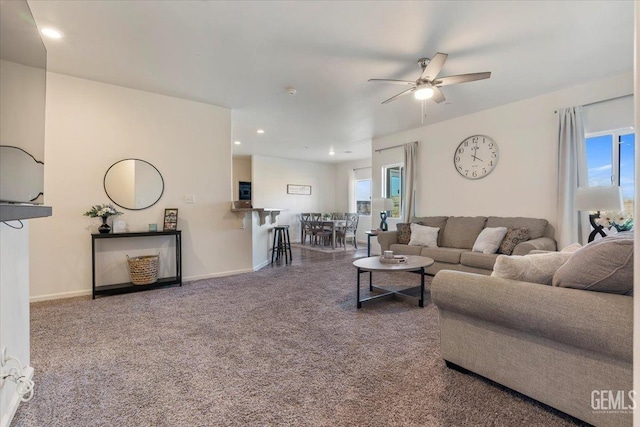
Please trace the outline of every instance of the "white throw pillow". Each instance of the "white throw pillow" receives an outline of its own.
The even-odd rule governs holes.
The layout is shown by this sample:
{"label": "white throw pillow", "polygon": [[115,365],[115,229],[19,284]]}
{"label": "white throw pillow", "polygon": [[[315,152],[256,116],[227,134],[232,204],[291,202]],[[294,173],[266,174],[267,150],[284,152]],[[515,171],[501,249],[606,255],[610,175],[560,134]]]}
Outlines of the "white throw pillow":
{"label": "white throw pillow", "polygon": [[408,244],[414,246],[437,247],[437,243],[438,233],[440,228],[420,225],[415,223],[411,223],[411,236],[410,240]]}
{"label": "white throw pillow", "polygon": [[569,248],[565,248],[562,252],[552,252],[522,256],[513,256],[501,255],[497,257],[491,276],[515,280],[542,284],[551,285],[554,274],[574,253]]}
{"label": "white throw pillow", "polygon": [[473,246],[472,252],[481,252],[485,254],[492,254],[496,253],[508,231],[506,227],[488,227],[483,229],[481,233],[478,236]]}

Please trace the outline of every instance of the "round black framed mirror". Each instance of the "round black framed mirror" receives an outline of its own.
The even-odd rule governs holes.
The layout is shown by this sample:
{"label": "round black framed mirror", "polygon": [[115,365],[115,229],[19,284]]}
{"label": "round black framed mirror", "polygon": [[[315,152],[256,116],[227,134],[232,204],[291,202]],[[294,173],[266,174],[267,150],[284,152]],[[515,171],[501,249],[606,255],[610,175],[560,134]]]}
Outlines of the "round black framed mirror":
{"label": "round black framed mirror", "polygon": [[104,176],[104,188],[107,195],[112,202],[121,207],[130,210],[140,210],[148,208],[152,206],[159,201],[164,191],[164,181],[162,176],[157,168],[149,162],[139,159],[123,159],[110,166]]}

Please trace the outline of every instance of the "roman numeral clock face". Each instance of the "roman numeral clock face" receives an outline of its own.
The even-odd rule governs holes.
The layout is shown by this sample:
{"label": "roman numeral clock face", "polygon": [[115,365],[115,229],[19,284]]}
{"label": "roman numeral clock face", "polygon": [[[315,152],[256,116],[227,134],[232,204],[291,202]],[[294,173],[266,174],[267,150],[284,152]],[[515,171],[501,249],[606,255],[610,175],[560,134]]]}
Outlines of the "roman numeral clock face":
{"label": "roman numeral clock face", "polygon": [[496,166],[499,158],[499,151],[498,146],[492,138],[482,135],[475,135],[467,138],[460,143],[456,150],[454,157],[454,165],[457,171],[464,177],[470,179],[480,179],[491,173]]}

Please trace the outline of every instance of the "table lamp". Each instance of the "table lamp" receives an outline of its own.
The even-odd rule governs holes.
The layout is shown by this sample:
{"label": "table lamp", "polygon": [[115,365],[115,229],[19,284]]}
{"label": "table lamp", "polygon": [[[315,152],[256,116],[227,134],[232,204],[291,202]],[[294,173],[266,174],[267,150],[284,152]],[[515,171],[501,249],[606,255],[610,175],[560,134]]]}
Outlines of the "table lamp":
{"label": "table lamp", "polygon": [[380,214],[381,220],[379,228],[383,231],[388,231],[388,226],[386,220],[388,216],[388,212],[394,209],[394,203],[393,199],[389,198],[378,198],[374,200],[374,205],[381,210]]}
{"label": "table lamp", "polygon": [[600,211],[623,211],[623,201],[621,188],[617,186],[593,186],[591,187],[578,187],[575,198],[575,209],[579,211],[597,211],[597,213],[589,215],[590,223],[593,229],[588,238],[588,242],[592,242],[597,234],[606,237],[602,225],[596,224],[595,219],[600,218]]}

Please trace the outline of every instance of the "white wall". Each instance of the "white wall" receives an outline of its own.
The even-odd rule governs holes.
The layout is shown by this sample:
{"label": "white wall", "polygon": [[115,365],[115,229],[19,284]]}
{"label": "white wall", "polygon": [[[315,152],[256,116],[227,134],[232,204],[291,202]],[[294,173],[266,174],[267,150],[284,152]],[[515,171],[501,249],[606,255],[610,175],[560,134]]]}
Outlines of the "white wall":
{"label": "white wall", "polygon": [[[47,86],[45,190],[48,204],[55,206],[54,216],[33,223],[31,237],[31,299],[80,295],[89,293],[91,288],[91,233],[96,231],[100,221],[81,216],[91,205],[109,202],[103,188],[103,177],[109,166],[124,158],[140,158],[156,166],[164,177],[165,191],[159,202],[151,208],[139,211],[127,211],[117,219],[126,221],[131,231],[147,231],[149,222],[162,224],[164,208],[179,208],[179,227],[183,232],[183,276],[186,280],[251,271],[251,234],[249,229],[239,229],[236,215],[230,212],[232,184],[230,127],[230,110],[219,107],[96,82],[49,72]],[[133,249],[121,251],[121,262],[107,273],[115,277],[126,273],[125,254],[132,254]],[[196,204],[184,204],[186,194],[196,196]],[[147,239],[142,245],[153,246]],[[137,245],[130,241],[131,249]]]}
{"label": "white wall", "polygon": [[[19,358],[25,368],[30,365],[29,291],[29,221],[24,220],[24,229],[16,230],[5,224],[0,223],[0,350],[6,347],[7,354]],[[19,403],[15,383],[6,380],[0,388],[0,426],[8,426]],[[12,221],[11,225],[17,226],[18,222]],[[17,367],[12,364],[6,368]]]}
{"label": "white wall", "polygon": [[[336,189],[338,185],[336,181],[336,167],[331,164],[302,161],[261,156],[252,156],[252,190],[253,206],[263,208],[279,208],[284,210],[277,218],[277,224],[290,224],[290,235],[292,242],[300,239],[299,213],[304,212],[333,212],[336,208]],[[287,184],[311,185],[311,195],[295,195],[287,194]]]}
{"label": "white wall", "polygon": [[[548,219],[552,225],[556,224],[557,173],[557,115],[553,112],[561,107],[584,104],[633,93],[633,77],[631,73],[573,87],[446,121],[379,138],[373,139],[373,150],[419,140],[416,203],[417,216],[436,215],[489,215],[538,217]],[[456,172],[453,165],[454,150],[463,139],[476,133],[491,136],[500,147],[500,158],[496,169],[486,178],[475,181],[465,179]],[[404,161],[402,147],[373,153],[373,178],[374,198],[381,187],[381,169],[383,165]],[[389,229],[394,229],[392,220]]]}

